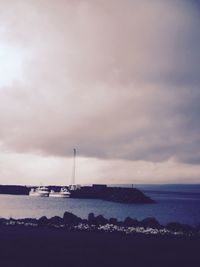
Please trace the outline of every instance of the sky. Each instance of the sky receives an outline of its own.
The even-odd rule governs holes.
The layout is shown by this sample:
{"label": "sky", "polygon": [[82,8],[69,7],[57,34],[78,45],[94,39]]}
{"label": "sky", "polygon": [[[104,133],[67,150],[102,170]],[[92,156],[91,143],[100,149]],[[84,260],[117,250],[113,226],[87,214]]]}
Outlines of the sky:
{"label": "sky", "polygon": [[63,185],[72,183],[73,148],[77,148],[76,171],[76,183],[84,184],[99,183],[131,184],[150,183],[200,183],[200,52],[200,2],[193,0],[61,0],[54,1],[40,0],[1,0],[0,5],[0,175],[0,184],[47,185]]}

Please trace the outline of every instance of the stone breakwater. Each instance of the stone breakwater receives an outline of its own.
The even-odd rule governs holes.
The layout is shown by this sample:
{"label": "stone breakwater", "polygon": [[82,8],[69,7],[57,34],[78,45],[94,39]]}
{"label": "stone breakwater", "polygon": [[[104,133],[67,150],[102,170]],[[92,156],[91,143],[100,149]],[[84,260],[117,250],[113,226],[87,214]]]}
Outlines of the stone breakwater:
{"label": "stone breakwater", "polygon": [[48,219],[48,218],[44,216],[38,219],[27,218],[21,219],[14,219],[12,218],[8,219],[0,218],[0,225],[5,226],[12,226],[35,227],[50,227],[60,229],[66,229],[66,231],[76,231],[97,232],[116,233],[120,233],[129,235],[134,234],[157,235],[179,236],[196,237],[200,237],[200,224],[195,227],[188,225],[175,222],[170,223],[166,225],[160,225],[158,221],[154,218],[147,218],[141,221],[128,217],[123,221],[119,221],[114,218],[107,219],[100,215],[96,216],[92,213],[88,214],[88,219],[82,219],[75,215],[69,212],[65,212],[62,218],[57,216]]}
{"label": "stone breakwater", "polygon": [[109,187],[105,185],[95,185],[91,186],[84,186],[77,190],[71,191],[70,190],[71,195],[70,196],[71,198],[92,199],[100,199],[104,200],[109,201],[124,203],[144,204],[148,204],[155,203],[155,201],[150,198],[151,197],[146,196],[143,192],[138,189],[134,188],[112,187]]}
{"label": "stone breakwater", "polygon": [[[67,189],[71,192],[70,196],[71,198],[88,199],[101,199],[109,201],[124,203],[144,204],[148,204],[155,203],[155,201],[150,198],[151,197],[146,196],[143,192],[138,189],[134,188],[118,187],[113,187],[105,185],[97,184],[95,184],[91,186],[82,186],[76,190],[70,190],[70,188]],[[0,185],[0,194],[24,195],[28,195],[31,189],[31,187],[11,185]],[[47,186],[47,187],[49,191],[53,190],[56,192],[60,192],[61,188],[61,186]],[[37,188],[37,186],[36,186],[32,188]]]}

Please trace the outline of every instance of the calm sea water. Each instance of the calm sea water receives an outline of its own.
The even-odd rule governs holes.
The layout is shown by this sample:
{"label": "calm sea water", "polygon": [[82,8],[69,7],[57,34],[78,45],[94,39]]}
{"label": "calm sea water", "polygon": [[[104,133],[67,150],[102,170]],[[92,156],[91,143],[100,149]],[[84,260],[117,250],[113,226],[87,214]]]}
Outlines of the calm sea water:
{"label": "calm sea water", "polygon": [[9,218],[23,218],[27,217],[36,218],[43,216],[51,217],[56,215],[63,216],[64,211],[69,211],[83,218],[87,218],[88,213],[92,212],[96,215],[101,214],[108,218],[114,217],[122,220],[128,216],[141,220],[147,217],[155,217],[163,224],[174,221],[195,225],[200,224],[200,185],[137,185],[136,187],[142,190],[149,196],[156,201],[156,204],[124,204],[111,202],[100,200],[74,199],[50,198],[44,198],[24,196],[0,195],[0,217]]}

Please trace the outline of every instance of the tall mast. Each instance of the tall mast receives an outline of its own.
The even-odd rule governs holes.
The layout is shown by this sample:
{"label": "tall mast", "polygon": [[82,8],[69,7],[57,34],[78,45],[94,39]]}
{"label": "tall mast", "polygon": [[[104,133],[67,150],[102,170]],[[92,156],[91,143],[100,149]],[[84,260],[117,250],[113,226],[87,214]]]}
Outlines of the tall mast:
{"label": "tall mast", "polygon": [[76,160],[75,162],[76,158],[76,150],[74,147],[73,152],[74,152],[73,163],[73,167],[72,180],[72,184],[75,184],[75,174]]}

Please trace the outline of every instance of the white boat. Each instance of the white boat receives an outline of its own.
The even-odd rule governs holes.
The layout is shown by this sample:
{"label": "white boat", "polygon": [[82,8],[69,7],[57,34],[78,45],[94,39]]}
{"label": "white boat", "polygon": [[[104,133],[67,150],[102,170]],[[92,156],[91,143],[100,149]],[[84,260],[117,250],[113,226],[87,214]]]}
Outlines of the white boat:
{"label": "white boat", "polygon": [[79,185],[75,185],[75,163],[76,153],[76,149],[73,149],[74,153],[73,166],[73,176],[72,174],[73,180],[73,184],[68,187],[70,189],[68,190],[66,187],[62,187],[60,191],[59,192],[55,192],[54,190],[49,191],[48,187],[41,186],[36,188],[31,188],[30,193],[29,191],[29,196],[46,197],[57,197],[66,198],[70,197],[70,192],[69,190],[72,190],[72,191],[77,189],[81,187]]}
{"label": "white boat", "polygon": [[72,184],[68,186],[68,189],[71,191],[73,191],[81,188],[81,185],[77,184]]}
{"label": "white boat", "polygon": [[70,193],[66,187],[62,187],[60,191],[61,192],[56,192],[53,190],[50,191],[49,196],[50,197],[54,197],[69,198],[70,197]]}
{"label": "white boat", "polygon": [[29,196],[44,197],[48,197],[49,195],[49,189],[46,187],[40,186],[42,187],[32,188],[31,189],[29,193]]}

